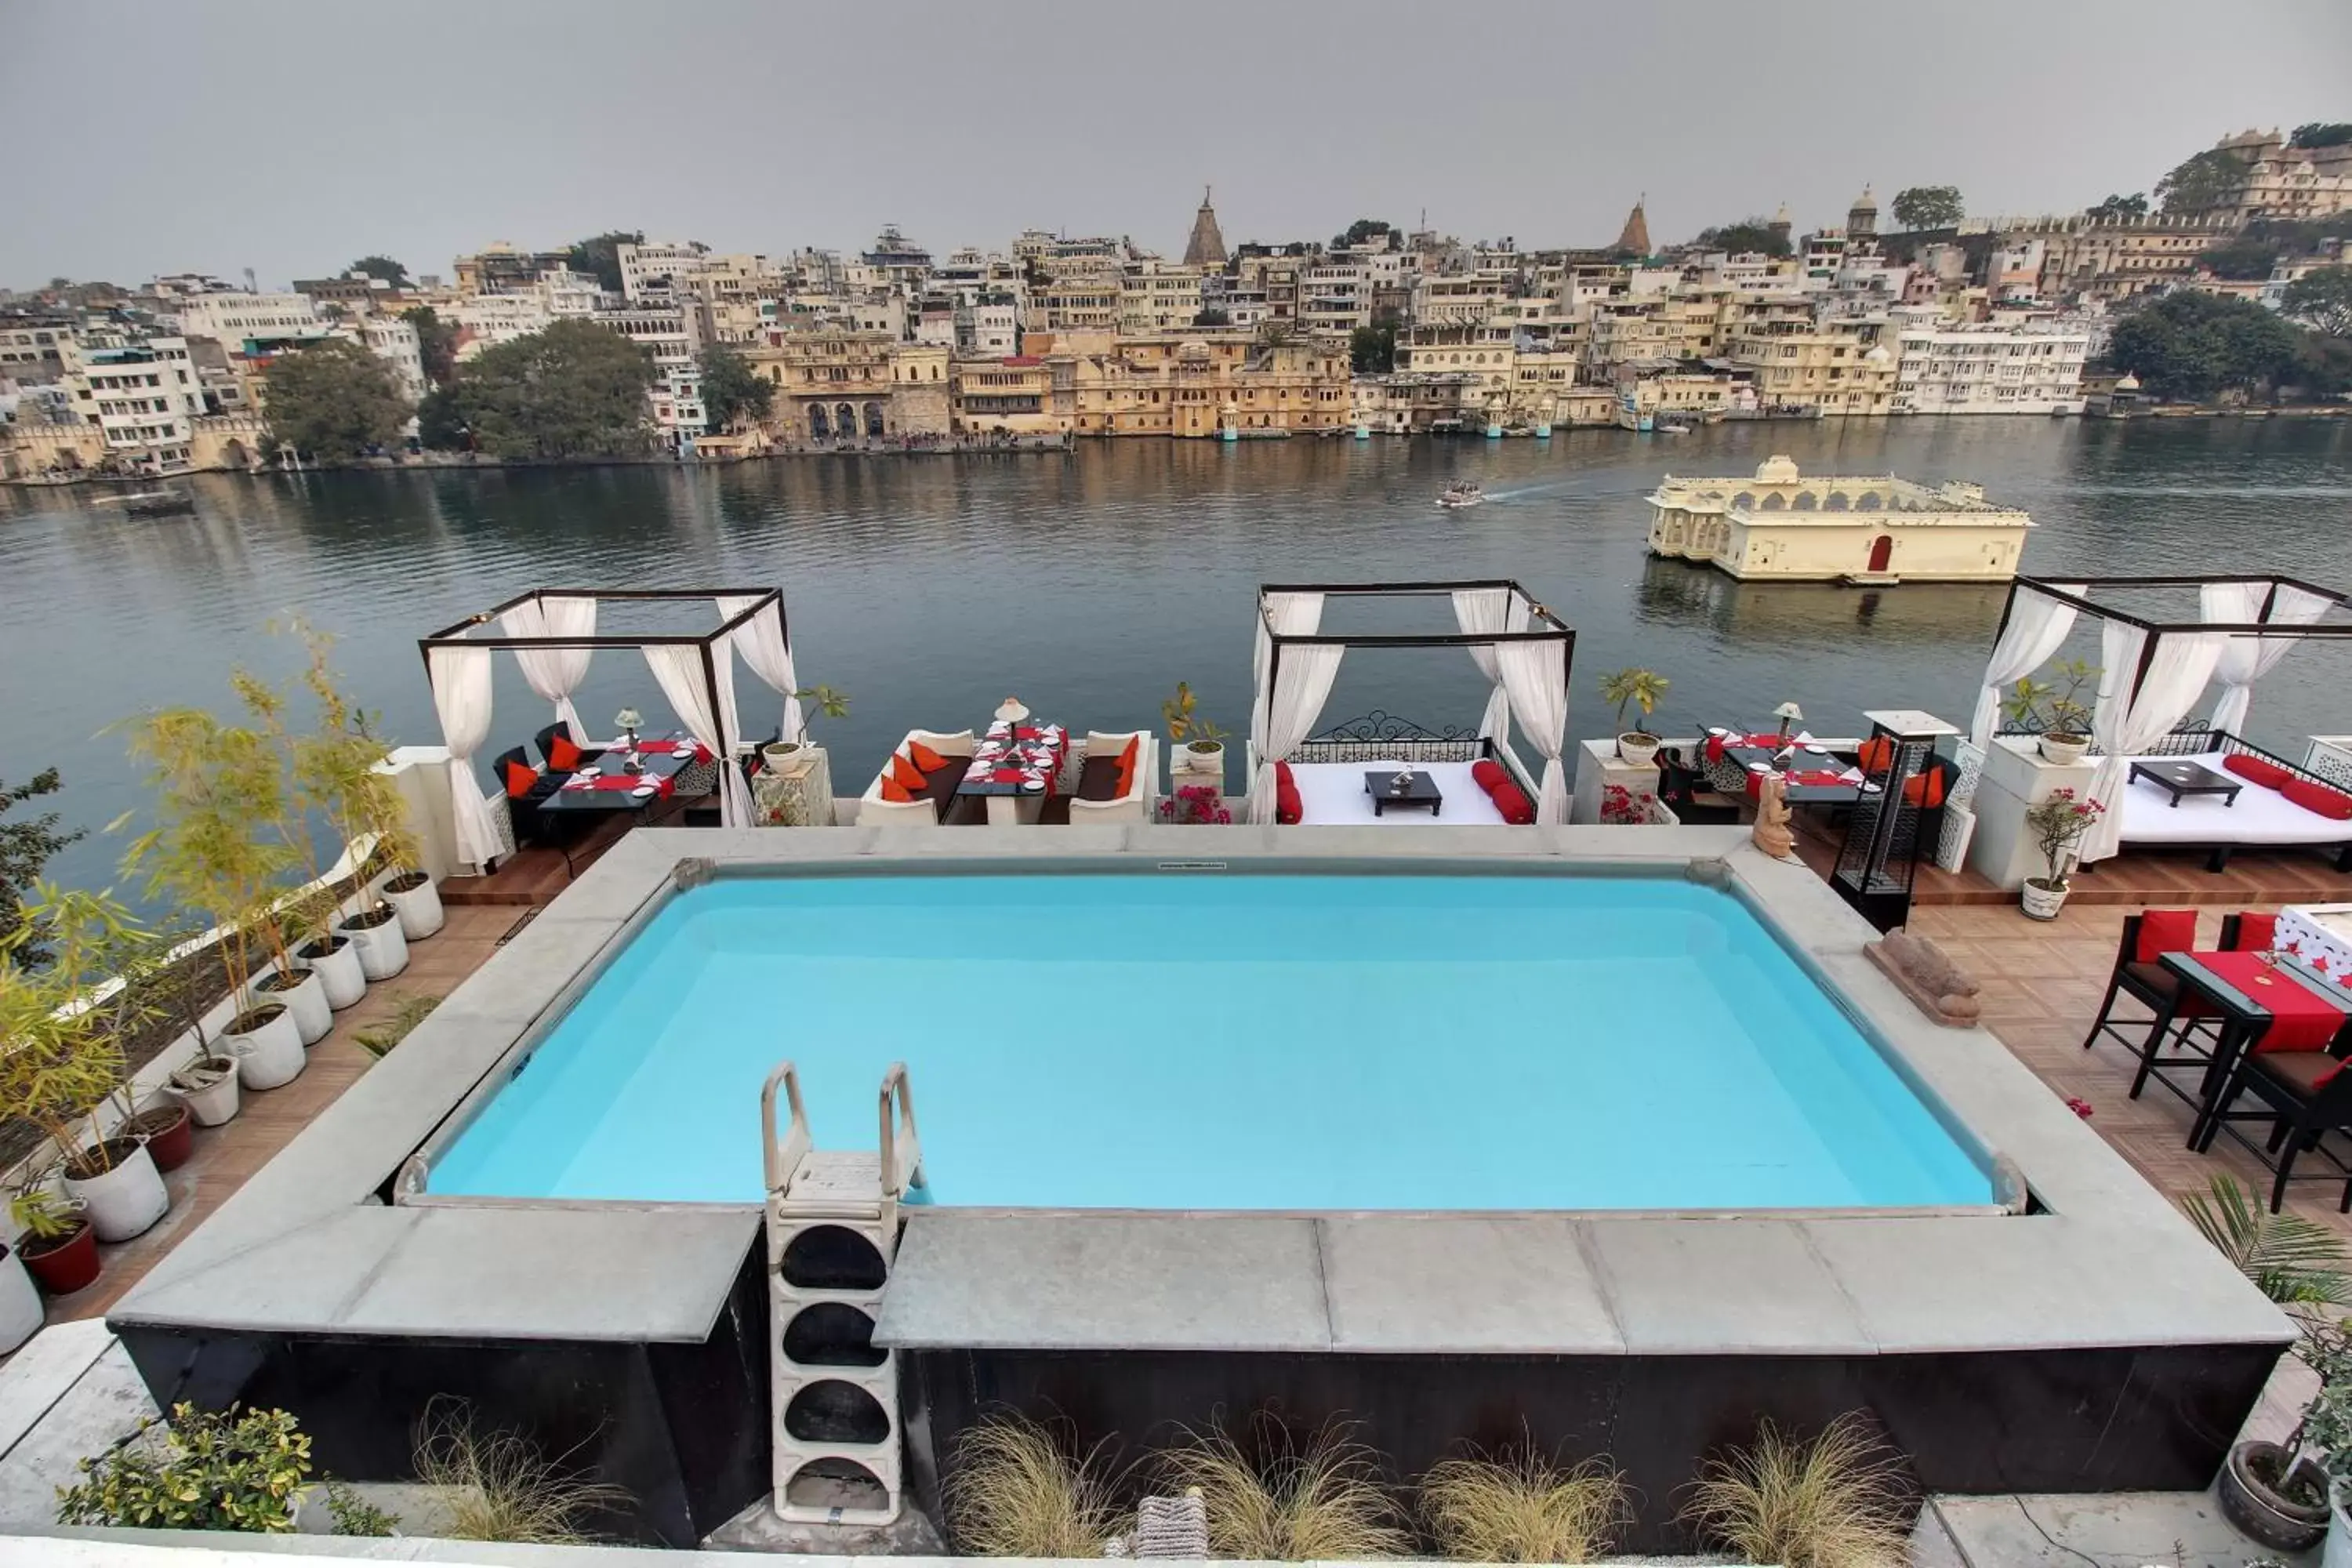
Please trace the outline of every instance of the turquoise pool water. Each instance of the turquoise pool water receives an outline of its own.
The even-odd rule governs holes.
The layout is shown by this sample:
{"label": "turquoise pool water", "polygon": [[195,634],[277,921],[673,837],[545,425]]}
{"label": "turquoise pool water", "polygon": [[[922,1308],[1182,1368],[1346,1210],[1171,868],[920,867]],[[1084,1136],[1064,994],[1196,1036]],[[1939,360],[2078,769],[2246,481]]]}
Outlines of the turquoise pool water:
{"label": "turquoise pool water", "polygon": [[758,1095],[776,1061],[796,1060],[818,1148],[874,1148],[877,1087],[892,1060],[908,1064],[932,1202],[955,1205],[1163,1209],[1592,1209],[1969,1205],[1992,1202],[1990,1178],[1736,899],[1676,879],[1147,873],[724,879],[676,896],[637,936],[429,1170],[430,1192],[519,1197],[755,1202],[761,1196]]}

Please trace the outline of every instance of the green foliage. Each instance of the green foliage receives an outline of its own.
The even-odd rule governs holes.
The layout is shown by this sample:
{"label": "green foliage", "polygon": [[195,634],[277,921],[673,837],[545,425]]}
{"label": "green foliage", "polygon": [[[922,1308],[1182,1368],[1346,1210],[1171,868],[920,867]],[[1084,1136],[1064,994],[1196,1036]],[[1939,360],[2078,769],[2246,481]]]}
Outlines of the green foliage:
{"label": "green foliage", "polygon": [[429,451],[457,451],[470,448],[470,433],[456,389],[444,384],[429,391],[417,407],[419,446]]}
{"label": "green foliage", "polygon": [[1180,682],[1173,696],[1162,703],[1162,715],[1172,741],[1180,742],[1193,742],[1211,749],[1222,742],[1225,731],[1211,721],[1196,715],[1196,699],[1188,683]]}
{"label": "green foliage", "polygon": [[540,331],[489,349],[472,361],[454,387],[454,411],[471,432],[478,449],[502,458],[556,458],[633,454],[646,449],[648,438],[644,397],[656,374],[651,355],[646,349],[593,322],[566,319]]}
{"label": "green foliage", "polygon": [[1735,255],[1755,253],[1783,258],[1791,254],[1791,243],[1761,216],[1753,216],[1734,223],[1706,228],[1699,233],[1694,243],[1704,250],[1727,252]]}
{"label": "green foliage", "polygon": [[2101,669],[2080,658],[2056,662],[2048,667],[2053,681],[2040,682],[2030,677],[2021,678],[2001,705],[2007,717],[2019,727],[2053,736],[2082,736],[2087,734],[2093,717],[2092,709],[2080,700],[2086,688],[2095,694]]}
{"label": "green foliage", "polygon": [[445,1514],[434,1533],[459,1540],[579,1545],[590,1540],[585,1525],[595,1514],[615,1510],[631,1500],[625,1489],[568,1476],[516,1432],[483,1430],[463,1405],[448,1405],[429,1414],[418,1435],[414,1459],[416,1481],[443,1493]]}
{"label": "green foliage", "polygon": [[850,699],[848,695],[826,685],[820,684],[793,690],[792,696],[806,704],[803,715],[803,739],[809,726],[810,715],[808,709],[814,707],[815,716],[833,721],[846,719],[850,710]]}
{"label": "green foliage", "polygon": [[2162,396],[2202,400],[2226,390],[2252,391],[2279,376],[2295,362],[2296,330],[2267,310],[2246,300],[2185,290],[2171,292],[2130,312],[2115,325],[2108,358],[2116,368],[2134,373],[2147,390]]}
{"label": "green foliage", "polygon": [[418,335],[420,358],[425,375],[436,388],[445,387],[454,377],[457,329],[455,324],[442,321],[433,306],[415,306],[403,312],[403,318],[415,328]]}
{"label": "green foliage", "polygon": [[392,1015],[383,1023],[355,1032],[354,1040],[379,1060],[385,1056],[432,1013],[440,1001],[441,997],[414,994],[404,994],[394,1002]]}
{"label": "green foliage", "polygon": [[2262,280],[2270,277],[2280,255],[2277,244],[2250,234],[2240,236],[2200,252],[2198,262],[2217,278],[2236,281]]}
{"label": "green foliage", "polygon": [[2074,788],[2061,786],[2029,806],[2022,816],[2028,837],[2033,841],[2048,867],[2045,886],[2063,891],[2068,885],[2067,868],[2080,841],[2105,809],[2102,802],[2077,795]]}
{"label": "green foliage", "polygon": [[325,1488],[326,1503],[333,1522],[333,1533],[340,1536],[384,1538],[399,1535],[398,1520],[393,1513],[363,1500],[342,1482],[330,1479]]}
{"label": "green foliage", "polygon": [[1359,218],[1334,237],[1331,247],[1336,249],[1360,245],[1375,236],[1385,235],[1401,238],[1401,234],[1391,223],[1367,218]]}
{"label": "green foliage", "polygon": [[[95,1144],[89,1117],[122,1083],[128,1072],[123,1041],[131,1029],[154,1015],[152,994],[141,978],[157,959],[155,938],[110,894],[65,890],[43,882],[0,950],[0,1117],[29,1123],[49,1138],[61,1156],[80,1156],[86,1142],[94,1144],[86,1163],[100,1171],[108,1168],[103,1148]],[[20,966],[16,952],[30,943],[47,949],[50,962],[37,971]]]}
{"label": "green foliage", "polygon": [[40,1240],[53,1240],[69,1234],[79,1222],[84,1205],[78,1201],[65,1199],[60,1193],[46,1184],[49,1170],[46,1168],[28,1175],[14,1192],[8,1205],[8,1217],[18,1232]]}
{"label": "green foliage", "polygon": [[[291,1415],[278,1409],[206,1414],[185,1403],[174,1405],[168,1425],[151,1417],[130,1438],[96,1460],[81,1460],[82,1482],[59,1491],[58,1521],[62,1524],[286,1533],[295,1530],[299,1495],[310,1472],[310,1442]],[[161,1442],[143,1440],[160,1426]]]}
{"label": "green foliage", "polygon": [[2136,193],[2127,195],[2112,195],[2087,209],[2087,216],[2099,219],[2137,221],[2146,217],[2149,209],[2148,197],[2144,194]]}
{"label": "green foliage", "polygon": [[347,460],[396,440],[411,411],[387,365],[365,347],[343,339],[329,338],[281,357],[270,368],[266,385],[266,413],[271,428],[283,443],[310,457],[332,461]]}
{"label": "green foliage", "polygon": [[2340,122],[2307,122],[2296,127],[2290,136],[2289,145],[2304,150],[2343,145],[2352,142],[2352,121]]}
{"label": "green foliage", "polygon": [[1951,227],[1958,224],[1965,212],[1959,189],[1951,185],[1910,187],[1899,192],[1891,202],[1891,212],[1906,231]]}
{"label": "green foliage", "polygon": [[1231,322],[1230,313],[1220,307],[1204,307],[1194,318],[1192,324],[1196,327],[1215,328],[1229,326]]}
{"label": "green foliage", "polygon": [[2352,391],[2352,337],[2326,336],[2314,332],[2301,335],[2295,363],[2286,377],[2305,396],[2314,398],[2340,397]]}
{"label": "green foliage", "polygon": [[2215,148],[2193,155],[2168,172],[2158,184],[2154,191],[2160,208],[2168,214],[2192,215],[2220,205],[2231,198],[2244,184],[2248,165],[2245,160],[2229,150]]}
{"label": "green foliage", "polygon": [[2288,283],[2283,300],[2284,313],[2312,327],[2315,331],[2336,337],[2352,337],[2352,266],[2333,266],[2315,269]]}
{"label": "green foliage", "polygon": [[740,419],[761,419],[770,414],[776,389],[775,383],[759,375],[739,350],[729,344],[714,343],[701,351],[699,360],[703,399],[710,429],[722,432],[732,428]]}
{"label": "green foliage", "polygon": [[383,279],[393,289],[403,289],[411,287],[411,281],[404,265],[393,258],[383,255],[371,255],[355,259],[345,268],[346,272],[363,272],[372,278]]}
{"label": "green foliage", "polygon": [[1356,328],[1351,334],[1350,346],[1351,369],[1357,374],[1385,374],[1393,371],[1398,333],[1396,324],[1391,321]]}
{"label": "green foliage", "polygon": [[2270,1300],[2282,1304],[2352,1305],[2352,1283],[2343,1271],[2352,1261],[2342,1240],[2329,1227],[2291,1214],[2268,1214],[2247,1189],[2228,1173],[2214,1173],[2210,1180],[2210,1194],[2189,1194],[2180,1204],[2200,1233]]}
{"label": "green foliage", "polygon": [[570,248],[569,264],[572,269],[594,276],[604,289],[616,293],[622,291],[623,280],[617,252],[620,244],[643,244],[643,232],[614,230],[575,242]]}
{"label": "green foliage", "polygon": [[[37,881],[48,858],[85,836],[81,829],[59,833],[60,814],[51,811],[12,822],[0,819],[0,942],[5,942],[16,929],[21,918],[18,908],[25,893]],[[4,818],[12,807],[58,792],[61,776],[54,767],[37,773],[28,783],[12,787],[0,781],[0,818]],[[37,943],[14,949],[18,963],[37,967],[47,962],[47,954]]]}
{"label": "green foliage", "polygon": [[1624,732],[1626,709],[1637,705],[1645,722],[1670,686],[1670,680],[1646,668],[1627,668],[1604,675],[1601,683],[1603,700],[1614,705],[1618,731]]}

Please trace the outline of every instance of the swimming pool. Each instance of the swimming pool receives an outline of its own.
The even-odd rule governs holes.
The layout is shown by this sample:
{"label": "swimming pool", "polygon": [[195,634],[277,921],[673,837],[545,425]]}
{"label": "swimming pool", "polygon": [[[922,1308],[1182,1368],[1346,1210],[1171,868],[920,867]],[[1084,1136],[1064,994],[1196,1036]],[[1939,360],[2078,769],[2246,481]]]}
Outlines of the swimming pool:
{"label": "swimming pool", "polygon": [[746,876],[679,891],[640,929],[514,1074],[430,1162],[426,1191],[446,1196],[751,1203],[761,1197],[759,1090],[779,1059],[796,1061],[817,1148],[873,1148],[877,1089],[891,1061],[908,1064],[931,1202],[978,1206],[1244,1210],[1729,1209],[1980,1205],[1995,1202],[1988,1164],[1932,1111],[1738,899],[1681,878],[1545,875],[1154,874]]}

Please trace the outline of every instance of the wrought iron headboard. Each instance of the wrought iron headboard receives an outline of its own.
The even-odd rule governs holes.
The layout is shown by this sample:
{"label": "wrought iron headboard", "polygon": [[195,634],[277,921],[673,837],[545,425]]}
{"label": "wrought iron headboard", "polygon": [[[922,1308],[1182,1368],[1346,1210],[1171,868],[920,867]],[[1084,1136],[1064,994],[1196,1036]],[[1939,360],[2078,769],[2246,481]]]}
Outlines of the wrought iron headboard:
{"label": "wrought iron headboard", "polygon": [[1491,742],[1468,728],[1431,729],[1377,709],[1365,715],[1328,727],[1295,748],[1286,760],[1296,763],[1345,763],[1391,760],[1426,763],[1473,762],[1495,754]]}
{"label": "wrought iron headboard", "polygon": [[[2216,750],[2253,750],[2226,732],[2212,731],[2204,719],[2185,720],[2148,750],[2151,755],[2193,755]],[[2021,722],[2011,721],[1995,732],[1999,738],[2034,738],[2044,732],[2045,726],[2032,721]],[[2095,742],[2086,753],[2092,757],[2105,754]]]}

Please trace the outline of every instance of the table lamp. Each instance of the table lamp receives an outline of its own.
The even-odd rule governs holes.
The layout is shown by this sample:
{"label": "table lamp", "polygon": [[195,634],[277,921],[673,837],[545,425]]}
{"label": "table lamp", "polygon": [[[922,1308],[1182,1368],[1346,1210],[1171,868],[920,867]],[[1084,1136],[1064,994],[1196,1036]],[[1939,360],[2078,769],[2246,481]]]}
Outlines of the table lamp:
{"label": "table lamp", "polygon": [[643,771],[643,763],[639,755],[637,731],[643,722],[641,714],[633,708],[625,708],[616,714],[614,724],[625,732],[626,757],[625,767],[628,772],[635,773]]}
{"label": "table lamp", "polygon": [[1030,715],[1030,710],[1015,697],[1009,696],[994,713],[995,718],[1012,725],[1015,725]]}
{"label": "table lamp", "polygon": [[1780,721],[1779,732],[1783,738],[1789,734],[1791,723],[1801,722],[1804,718],[1798,704],[1793,701],[1785,701],[1774,710],[1774,715]]}

